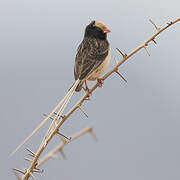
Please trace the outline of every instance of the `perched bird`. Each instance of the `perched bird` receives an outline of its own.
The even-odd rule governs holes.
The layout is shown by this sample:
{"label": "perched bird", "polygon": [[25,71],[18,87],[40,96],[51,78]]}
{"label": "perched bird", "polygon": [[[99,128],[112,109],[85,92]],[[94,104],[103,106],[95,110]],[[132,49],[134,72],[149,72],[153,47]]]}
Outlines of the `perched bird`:
{"label": "perched bird", "polygon": [[38,131],[40,127],[42,127],[49,118],[52,119],[53,114],[56,114],[56,117],[55,117],[44,138],[46,144],[46,139],[55,128],[58,120],[58,117],[61,117],[64,111],[74,92],[77,91],[77,92],[81,90],[83,86],[84,81],[85,83],[87,92],[89,90],[87,86],[87,84],[86,80],[93,81],[98,80],[99,83],[102,83],[100,77],[108,67],[110,59],[110,48],[109,44],[107,40],[107,35],[110,31],[105,24],[100,21],[93,21],[86,27],[85,31],[84,38],[81,44],[79,45],[75,60],[74,71],[75,82],[64,97],[53,110],[52,112],[48,114],[46,118],[35,128],[32,132],[11,154],[11,155],[15,153],[24,143],[28,141],[30,137]]}
{"label": "perched bird", "polygon": [[86,27],[85,31],[84,38],[80,45],[79,45],[75,60],[74,70],[74,74],[75,80],[80,80],[80,81],[75,90],[75,91],[79,91],[83,88],[83,84],[85,81],[86,89],[87,91],[88,89],[86,80],[93,81],[98,80],[99,84],[101,82],[99,78],[102,75],[109,65],[110,57],[110,48],[109,44],[107,40],[107,35],[110,31],[106,25],[103,22],[99,21],[93,21]]}

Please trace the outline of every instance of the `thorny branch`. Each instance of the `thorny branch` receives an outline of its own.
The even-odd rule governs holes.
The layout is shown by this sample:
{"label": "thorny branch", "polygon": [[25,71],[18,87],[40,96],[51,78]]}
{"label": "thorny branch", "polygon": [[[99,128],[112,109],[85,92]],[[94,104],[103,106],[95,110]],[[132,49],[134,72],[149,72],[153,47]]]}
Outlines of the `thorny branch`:
{"label": "thorny branch", "polygon": [[[64,141],[63,144],[60,145],[50,152],[50,154],[47,154],[38,164],[38,160],[41,154],[44,150],[51,139],[55,136],[59,129],[69,116],[76,110],[81,107],[82,103],[89,98],[90,95],[99,85],[98,81],[89,91],[90,92],[86,92],[86,93],[76,104],[68,113],[64,115],[61,121],[57,123],[56,128],[50,133],[51,134],[47,137],[46,142],[42,147],[41,145],[36,153],[32,155],[33,157],[32,161],[29,168],[24,172],[23,170],[23,177],[20,179],[25,180],[27,180],[30,176],[33,178],[34,178],[33,173],[37,168],[40,165],[48,159],[53,156],[55,152],[61,150],[63,147],[67,142],[68,141]],[[144,43],[128,54],[127,54],[122,53],[118,48],[118,50],[121,54],[123,56],[120,62],[113,68],[102,77],[102,80],[105,81],[111,74],[116,73],[117,73],[118,67],[121,65],[128,59],[132,56],[139,51],[144,48],[148,54],[149,56],[150,54],[147,48],[148,45],[151,41],[155,43],[156,44],[155,38],[162,32],[167,29],[167,28],[180,21],[180,18],[176,19],[177,20],[172,21],[163,27],[161,28],[157,27],[157,26],[151,19],[150,21],[154,26],[156,30],[156,32],[146,41]],[[49,114],[48,118],[55,112],[53,111]]]}

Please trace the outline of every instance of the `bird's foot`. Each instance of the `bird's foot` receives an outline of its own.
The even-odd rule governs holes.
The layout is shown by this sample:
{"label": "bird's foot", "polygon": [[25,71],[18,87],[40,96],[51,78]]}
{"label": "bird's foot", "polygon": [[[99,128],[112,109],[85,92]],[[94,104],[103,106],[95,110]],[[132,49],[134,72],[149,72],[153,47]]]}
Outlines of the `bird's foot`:
{"label": "bird's foot", "polygon": [[89,88],[88,87],[86,79],[85,82],[85,89],[83,86],[83,88],[88,95],[88,99],[90,97],[91,93]]}
{"label": "bird's foot", "polygon": [[98,78],[97,80],[99,88],[100,87],[102,87],[102,86],[104,82],[105,81],[101,78]]}

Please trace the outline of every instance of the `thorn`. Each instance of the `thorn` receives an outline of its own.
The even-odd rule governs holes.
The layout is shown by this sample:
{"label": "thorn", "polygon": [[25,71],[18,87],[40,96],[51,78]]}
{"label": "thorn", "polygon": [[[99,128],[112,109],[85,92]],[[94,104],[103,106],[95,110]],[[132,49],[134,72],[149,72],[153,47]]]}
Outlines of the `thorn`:
{"label": "thorn", "polygon": [[27,161],[32,162],[34,160],[27,158],[23,158]]}
{"label": "thorn", "polygon": [[16,171],[13,170],[13,171],[15,175],[18,180],[22,180],[19,176]]}
{"label": "thorn", "polygon": [[88,115],[87,114],[81,106],[80,104],[79,107],[79,108],[86,117],[88,118]]}
{"label": "thorn", "polygon": [[37,173],[41,173],[41,174],[45,171],[43,170],[38,170],[34,169],[33,172]]}
{"label": "thorn", "polygon": [[27,154],[30,156],[34,158],[35,157],[31,154]]}
{"label": "thorn", "polygon": [[59,116],[55,111],[54,114]]}
{"label": "thorn", "polygon": [[144,47],[148,55],[150,56],[150,54],[148,50],[147,45],[144,45]]}
{"label": "thorn", "polygon": [[56,116],[60,116],[58,113],[54,112],[54,113]]}
{"label": "thorn", "polygon": [[64,160],[65,159],[66,160],[67,159],[65,154],[63,150],[61,148],[60,152]]}
{"label": "thorn", "polygon": [[36,154],[31,150],[27,148],[25,149],[32,154],[30,155],[34,157],[35,157]]}
{"label": "thorn", "polygon": [[[46,117],[49,115],[46,114],[42,114]],[[54,120],[54,118],[50,117],[48,117],[52,120]]]}
{"label": "thorn", "polygon": [[158,43],[154,40],[156,39],[152,39],[152,41],[156,44]]}
{"label": "thorn", "polygon": [[26,170],[22,170],[14,168],[13,169],[13,170],[21,173],[24,174],[26,173]]}
{"label": "thorn", "polygon": [[119,48],[116,48],[120,53],[123,57],[124,59],[127,55],[128,54],[124,54]]}
{"label": "thorn", "polygon": [[127,81],[123,76],[118,70],[114,71],[127,83]]}
{"label": "thorn", "polygon": [[157,31],[161,30],[159,29],[161,28],[157,27],[157,26],[150,18],[149,21],[153,24]]}
{"label": "thorn", "polygon": [[62,115],[60,116],[58,113],[54,112],[55,115],[58,116],[59,116],[63,119],[66,117]]}
{"label": "thorn", "polygon": [[35,176],[30,172],[31,173],[29,173],[33,180],[36,180]]}
{"label": "thorn", "polygon": [[172,25],[172,22],[166,24],[170,25],[168,26]]}
{"label": "thorn", "polygon": [[42,171],[40,168],[36,167],[37,165],[34,167],[35,170]]}
{"label": "thorn", "polygon": [[89,132],[97,143],[98,140],[97,137],[93,131],[93,130],[92,128]]}
{"label": "thorn", "polygon": [[68,137],[58,131],[57,130],[57,134],[65,138],[70,141],[71,139],[71,137]]}

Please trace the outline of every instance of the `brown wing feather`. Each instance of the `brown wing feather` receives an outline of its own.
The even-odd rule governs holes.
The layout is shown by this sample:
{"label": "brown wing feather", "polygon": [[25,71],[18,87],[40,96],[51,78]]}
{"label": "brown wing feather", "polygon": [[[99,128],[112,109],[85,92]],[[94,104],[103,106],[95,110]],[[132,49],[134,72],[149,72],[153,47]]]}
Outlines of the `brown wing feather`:
{"label": "brown wing feather", "polygon": [[107,40],[98,40],[94,38],[84,38],[84,39],[78,48],[78,51],[75,60],[74,73],[75,79],[85,80],[91,73],[99,67],[104,60],[108,54],[108,52],[109,44]]}

